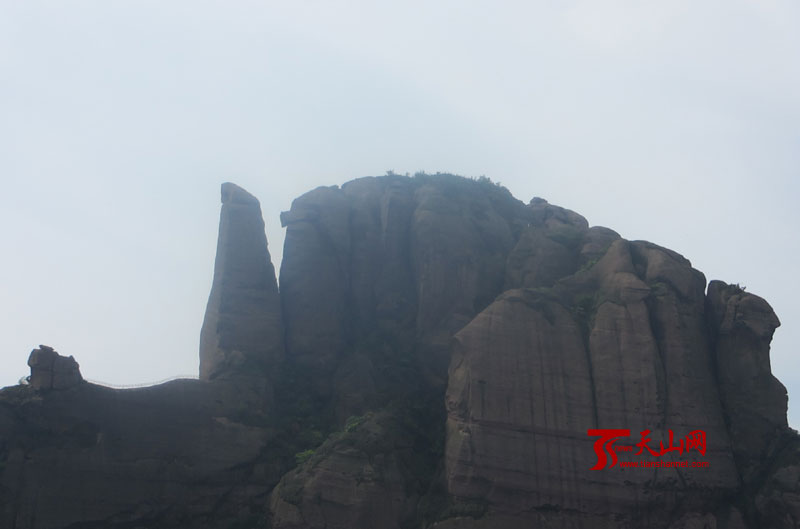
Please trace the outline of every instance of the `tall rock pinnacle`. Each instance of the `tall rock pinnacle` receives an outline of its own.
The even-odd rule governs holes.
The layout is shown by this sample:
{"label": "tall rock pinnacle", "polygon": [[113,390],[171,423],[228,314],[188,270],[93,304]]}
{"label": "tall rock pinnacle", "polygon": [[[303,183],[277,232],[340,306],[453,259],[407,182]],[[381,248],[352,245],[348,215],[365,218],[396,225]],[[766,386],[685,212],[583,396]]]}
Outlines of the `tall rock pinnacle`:
{"label": "tall rock pinnacle", "polygon": [[200,347],[200,378],[207,380],[245,376],[263,376],[283,356],[283,336],[280,300],[273,266],[270,258],[259,201],[245,190],[232,183],[223,183],[221,189],[222,207],[213,282],[201,332]]}

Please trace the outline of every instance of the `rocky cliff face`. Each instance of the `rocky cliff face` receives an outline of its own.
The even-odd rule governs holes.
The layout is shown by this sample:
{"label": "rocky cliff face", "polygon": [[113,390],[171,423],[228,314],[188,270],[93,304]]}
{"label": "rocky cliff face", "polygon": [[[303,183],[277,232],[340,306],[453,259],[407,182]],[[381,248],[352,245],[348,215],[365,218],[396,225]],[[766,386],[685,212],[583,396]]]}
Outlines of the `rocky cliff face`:
{"label": "rocky cliff face", "polygon": [[263,380],[270,378],[283,356],[283,336],[280,303],[274,269],[268,252],[263,220],[258,200],[235,184],[226,183],[221,186],[222,206],[214,276],[200,338],[200,377],[205,380],[248,377]]}
{"label": "rocky cliff face", "polygon": [[310,380],[312,394],[332,403],[338,423],[397,397],[419,384],[443,389],[446,383],[450,338],[503,290],[505,260],[524,221],[524,207],[503,189],[490,185],[481,191],[477,183],[454,177],[426,178],[385,177],[360,179],[338,187],[316,189],[296,199],[281,219],[287,230],[280,284],[288,356]]}
{"label": "rocky cliff face", "polygon": [[27,386],[7,388],[0,393],[0,528],[121,527],[228,527],[232,520],[249,520],[254,504],[259,511],[276,477],[270,477],[274,463],[261,457],[274,435],[260,424],[258,413],[224,408],[219,401],[232,401],[235,389],[193,380],[179,380],[155,387],[127,390],[115,390],[86,383],[64,390],[39,391]]}
{"label": "rocky cliff face", "polygon": [[[689,500],[704,495],[709,504],[736,491],[740,484],[714,379],[709,347],[703,324],[704,280],[681,256],[649,244],[616,240],[598,262],[547,289],[508,291],[456,335],[447,394],[448,420],[446,461],[448,490],[459,497],[488,500],[495,511],[511,514],[557,510],[563,519],[558,526],[621,526],[623,519],[632,527],[651,526]],[[587,429],[630,428],[635,434],[648,429],[656,440],[668,440],[670,430],[679,435],[702,429],[707,438],[706,469],[653,468],[611,472],[591,470],[597,459]]]}
{"label": "rocky cliff face", "polygon": [[[526,206],[497,185],[448,175],[359,179],[338,187],[318,188],[298,198],[280,218],[287,231],[278,293],[257,200],[235,185],[225,183],[215,275],[201,337],[201,381],[181,381],[137,391],[113,391],[83,383],[59,391],[55,385],[9,388],[0,393],[0,526],[16,527],[146,527],[399,528],[718,528],[797,527],[800,522],[800,440],[786,425],[786,391],[769,369],[769,343],[778,321],[767,302],[732,285],[706,280],[683,256],[645,241],[627,241],[608,228],[590,227],[582,216],[535,198]],[[606,444],[596,430],[629,430]],[[622,463],[652,463],[635,469]]]}

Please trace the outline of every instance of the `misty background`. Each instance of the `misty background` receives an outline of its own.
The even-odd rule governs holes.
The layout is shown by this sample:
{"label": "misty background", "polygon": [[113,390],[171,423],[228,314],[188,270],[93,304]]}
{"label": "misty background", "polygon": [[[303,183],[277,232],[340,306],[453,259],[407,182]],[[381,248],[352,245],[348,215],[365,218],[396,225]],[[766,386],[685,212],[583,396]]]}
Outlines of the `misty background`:
{"label": "misty background", "polygon": [[42,342],[78,359],[84,377],[116,384],[145,383],[197,371],[199,333],[212,278],[218,224],[220,183],[232,180],[260,198],[274,264],[279,265],[284,237],[278,218],[295,197],[317,186],[340,184],[360,176],[423,171],[490,177],[525,202],[535,195],[583,214],[591,225],[609,226],[628,239],[646,239],[680,252],[710,279],[739,283],[769,301],[782,321],[772,344],[772,371],[790,390],[790,425],[800,426],[800,314],[797,282],[800,170],[800,6],[792,0],[489,2],[324,2],[90,1],[52,2],[4,0],[0,2],[0,180],[4,200],[0,213],[0,386],[14,384],[30,371],[25,363],[30,350]]}

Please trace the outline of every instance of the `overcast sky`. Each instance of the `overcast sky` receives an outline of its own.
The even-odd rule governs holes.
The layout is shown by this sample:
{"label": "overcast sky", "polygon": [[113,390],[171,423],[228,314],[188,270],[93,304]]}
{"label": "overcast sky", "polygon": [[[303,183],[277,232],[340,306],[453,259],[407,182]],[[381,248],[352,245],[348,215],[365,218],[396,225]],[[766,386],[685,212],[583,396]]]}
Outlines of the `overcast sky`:
{"label": "overcast sky", "polygon": [[796,307],[800,178],[800,5],[795,1],[740,1],[388,2],[18,1],[0,0],[0,177],[2,184],[0,285],[0,387],[27,375],[26,356],[40,342],[76,357],[86,378],[125,385],[197,372],[199,332],[213,273],[221,181],[235,181],[261,199],[273,260],[279,263],[284,236],[277,217],[303,191],[368,175],[422,171],[490,176],[526,202],[535,195],[583,214],[591,224],[611,227],[627,239],[646,239],[681,252],[710,279],[739,283],[769,300],[783,323],[773,340],[772,370],[790,390],[790,424],[800,427],[800,308]]}

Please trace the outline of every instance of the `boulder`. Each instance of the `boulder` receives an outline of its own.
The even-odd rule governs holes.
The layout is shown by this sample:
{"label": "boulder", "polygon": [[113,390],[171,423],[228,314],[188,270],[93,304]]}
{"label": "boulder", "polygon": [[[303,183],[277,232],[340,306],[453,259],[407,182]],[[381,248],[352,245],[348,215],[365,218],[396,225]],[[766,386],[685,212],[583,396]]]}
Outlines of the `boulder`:
{"label": "boulder", "polygon": [[38,390],[64,390],[78,385],[84,381],[79,370],[79,365],[72,356],[66,357],[60,355],[51,347],[41,344],[38,349],[31,350],[27,365],[32,369],[29,381],[31,386]]}

